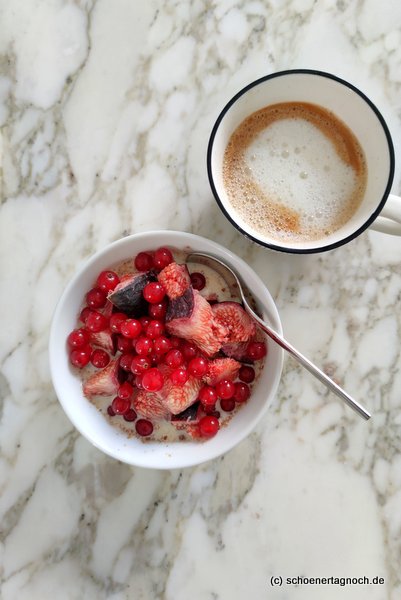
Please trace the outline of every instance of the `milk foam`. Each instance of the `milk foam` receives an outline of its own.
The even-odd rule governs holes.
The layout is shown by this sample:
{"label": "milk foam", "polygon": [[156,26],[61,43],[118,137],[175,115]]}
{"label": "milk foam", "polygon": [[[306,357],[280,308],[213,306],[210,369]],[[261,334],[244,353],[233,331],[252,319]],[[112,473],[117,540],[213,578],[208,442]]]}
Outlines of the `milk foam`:
{"label": "milk foam", "polygon": [[[351,132],[347,130],[344,143],[341,138],[344,124],[331,136],[330,129],[333,125],[330,120],[333,115],[320,127],[321,112],[317,112],[317,124],[305,118],[294,116],[287,118],[284,110],[278,119],[273,118],[264,128],[258,118],[248,119],[238,129],[231,140],[226,152],[224,168],[224,181],[229,198],[235,210],[257,232],[289,241],[317,239],[326,236],[343,225],[353,215],[361,200],[366,183],[366,171],[361,167],[363,155],[361,148]],[[350,159],[346,155],[351,146]],[[340,130],[340,139],[334,138]],[[355,161],[354,156],[358,156],[359,163]]]}

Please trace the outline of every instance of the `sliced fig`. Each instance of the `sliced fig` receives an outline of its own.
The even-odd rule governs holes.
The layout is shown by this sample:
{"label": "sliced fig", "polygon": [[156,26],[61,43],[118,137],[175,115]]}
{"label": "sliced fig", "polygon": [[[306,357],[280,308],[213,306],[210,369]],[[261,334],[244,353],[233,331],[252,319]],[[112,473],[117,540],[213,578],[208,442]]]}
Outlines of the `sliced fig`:
{"label": "sliced fig", "polygon": [[221,352],[227,356],[239,361],[245,362],[249,362],[247,359],[247,352],[248,342],[229,342],[221,346]]}
{"label": "sliced fig", "polygon": [[203,412],[201,405],[199,401],[197,401],[179,414],[173,415],[171,419],[172,423],[197,423],[199,419]]}
{"label": "sliced fig", "polygon": [[171,419],[171,424],[179,431],[184,431],[192,437],[200,437],[199,434],[198,424],[200,419],[206,415],[201,404],[199,401],[197,401],[185,410],[177,415],[173,415]]}
{"label": "sliced fig", "polygon": [[[166,375],[164,386],[158,393],[168,411],[174,415],[181,413],[197,400],[199,391],[202,384],[200,379],[190,376],[184,385],[174,385],[172,381]],[[167,368],[163,370],[163,374],[168,375],[169,369]]]}
{"label": "sliced fig", "polygon": [[114,340],[110,330],[106,330],[99,332],[90,334],[90,343],[95,346],[102,348],[111,354],[115,354],[116,349]]}
{"label": "sliced fig", "polygon": [[256,333],[256,325],[239,303],[229,301],[215,304],[212,307],[213,314],[215,321],[226,328],[229,332],[226,342],[247,342]]}
{"label": "sliced fig", "polygon": [[184,264],[177,264],[176,262],[172,262],[162,270],[158,275],[158,281],[162,284],[166,291],[167,296],[172,300],[180,297],[187,291],[191,284],[189,272],[187,266]]}
{"label": "sliced fig", "polygon": [[193,309],[190,314],[173,318],[166,323],[166,330],[171,334],[194,342],[199,348],[209,356],[218,352],[222,345],[227,339],[228,330],[219,323],[215,323],[211,306],[200,294],[197,290],[193,290],[189,288],[193,295]]}
{"label": "sliced fig", "polygon": [[95,396],[108,396],[115,395],[119,386],[118,373],[118,360],[112,360],[105,368],[92,374],[83,384],[83,393],[87,398],[91,398]]}
{"label": "sliced fig", "polygon": [[194,306],[194,294],[192,288],[188,288],[181,296],[170,300],[168,304],[166,315],[166,322],[179,318],[188,317],[192,314]]}
{"label": "sliced fig", "polygon": [[166,419],[169,417],[170,413],[164,405],[161,399],[156,393],[140,390],[134,397],[132,403],[135,410],[141,417],[153,420]]}
{"label": "sliced fig", "polygon": [[129,316],[138,317],[146,313],[146,302],[143,297],[142,293],[145,286],[149,283],[157,280],[156,273],[153,271],[149,271],[145,273],[138,273],[131,275],[127,275],[122,277],[120,282],[107,298],[109,299],[118,310],[125,313]]}
{"label": "sliced fig", "polygon": [[209,361],[209,366],[207,375],[204,378],[207,384],[213,386],[223,379],[234,380],[237,376],[239,370],[242,364],[236,360],[232,358],[216,358],[216,359]]}
{"label": "sliced fig", "polygon": [[110,318],[113,311],[114,306],[112,302],[111,302],[107,298],[106,303],[102,311],[103,315],[108,318]]}

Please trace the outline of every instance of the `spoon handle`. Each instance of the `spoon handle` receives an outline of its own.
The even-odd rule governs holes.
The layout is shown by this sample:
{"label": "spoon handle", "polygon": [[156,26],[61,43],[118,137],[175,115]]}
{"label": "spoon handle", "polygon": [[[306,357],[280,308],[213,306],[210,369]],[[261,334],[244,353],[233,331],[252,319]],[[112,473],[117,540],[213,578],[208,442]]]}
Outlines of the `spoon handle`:
{"label": "spoon handle", "polygon": [[317,378],[333,392],[343,400],[350,407],[362,417],[366,420],[370,419],[371,415],[365,408],[350,396],[337,384],[320,369],[265,323],[251,308],[247,303],[244,303],[246,311],[257,323],[262,330],[281,347],[287,351],[304,367],[313,375]]}

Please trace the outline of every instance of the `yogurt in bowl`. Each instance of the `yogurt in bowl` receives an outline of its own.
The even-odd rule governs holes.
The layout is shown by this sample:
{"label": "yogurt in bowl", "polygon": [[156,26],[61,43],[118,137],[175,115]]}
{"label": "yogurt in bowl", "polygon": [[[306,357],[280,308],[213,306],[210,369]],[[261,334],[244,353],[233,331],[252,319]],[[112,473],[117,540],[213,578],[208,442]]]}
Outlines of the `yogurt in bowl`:
{"label": "yogurt in bowl", "polygon": [[[103,411],[97,402],[88,402],[88,394],[84,394],[81,375],[69,361],[70,349],[66,341],[71,331],[77,327],[77,319],[82,309],[82,300],[101,272],[133,260],[139,253],[162,247],[177,249],[179,257],[188,252],[197,251],[213,254],[238,271],[253,294],[261,315],[281,334],[282,330],[278,313],[270,294],[258,276],[239,258],[223,247],[205,238],[182,232],[168,231],[156,231],[132,235],[113,243],[92,257],[73,278],[62,295],[53,318],[49,348],[52,379],[59,399],[70,420],[83,435],[97,447],[109,455],[129,464],[150,468],[170,469],[196,465],[225,453],[247,436],[261,418],[276,393],[282,371],[283,351],[272,342],[264,341],[268,348],[268,355],[257,377],[252,385],[250,398],[237,410],[223,418],[218,433],[212,437],[204,436],[200,443],[196,436],[187,435],[177,436],[168,435],[151,437],[145,444],[139,435],[128,435],[132,426],[128,419],[125,427],[116,427],[112,420],[117,417],[105,418],[104,412],[108,405],[103,404]],[[208,273],[209,289],[204,290],[206,295],[223,291],[215,289],[218,284]],[[207,345],[202,349],[209,352]],[[224,302],[230,297],[223,297]]]}

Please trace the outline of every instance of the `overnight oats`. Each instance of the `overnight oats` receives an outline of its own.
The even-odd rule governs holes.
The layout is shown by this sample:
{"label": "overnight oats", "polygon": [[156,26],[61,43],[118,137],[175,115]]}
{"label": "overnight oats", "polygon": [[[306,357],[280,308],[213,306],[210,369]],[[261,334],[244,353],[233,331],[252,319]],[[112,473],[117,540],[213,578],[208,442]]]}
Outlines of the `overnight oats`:
{"label": "overnight oats", "polygon": [[143,252],[100,273],[92,288],[86,294],[76,327],[67,338],[70,362],[80,373],[84,394],[112,424],[130,436],[134,435],[143,440],[164,441],[205,440],[214,436],[246,402],[252,401],[252,387],[264,363],[267,351],[265,340],[239,302],[239,298],[219,273],[204,265],[186,262],[186,252],[164,247]]}

